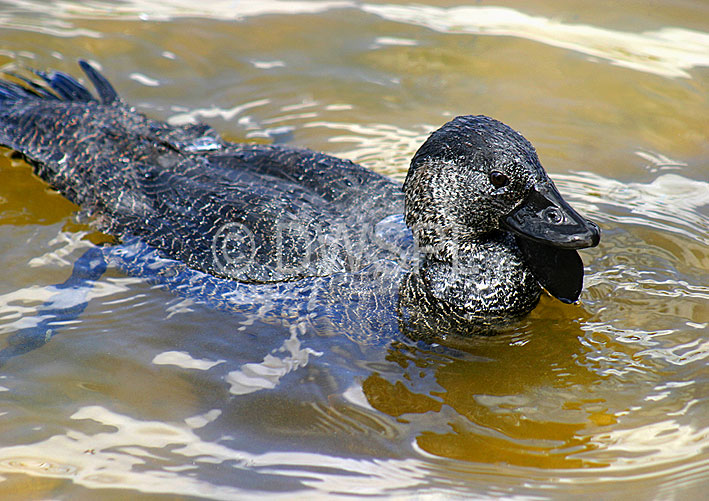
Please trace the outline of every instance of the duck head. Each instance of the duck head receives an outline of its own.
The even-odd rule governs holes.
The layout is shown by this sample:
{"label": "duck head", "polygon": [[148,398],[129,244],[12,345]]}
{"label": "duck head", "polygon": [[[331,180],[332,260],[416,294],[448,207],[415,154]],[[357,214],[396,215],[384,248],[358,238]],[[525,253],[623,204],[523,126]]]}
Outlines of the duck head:
{"label": "duck head", "polygon": [[598,225],[582,217],[564,200],[542,167],[533,146],[522,135],[500,122],[485,116],[460,116],[449,122],[432,134],[413,157],[404,186],[406,223],[412,230],[419,247],[426,256],[441,262],[454,261],[463,254],[474,251],[476,243],[486,240],[504,238],[506,233],[513,235],[521,257],[542,287],[559,300],[570,303],[578,299],[583,284],[583,265],[576,249],[597,246],[600,238]]}

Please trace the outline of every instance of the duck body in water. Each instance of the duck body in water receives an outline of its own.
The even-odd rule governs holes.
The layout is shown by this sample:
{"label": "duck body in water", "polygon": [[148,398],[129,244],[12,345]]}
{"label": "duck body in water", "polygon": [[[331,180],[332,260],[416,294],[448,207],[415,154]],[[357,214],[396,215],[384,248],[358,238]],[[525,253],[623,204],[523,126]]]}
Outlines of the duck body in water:
{"label": "duck body in water", "polygon": [[24,83],[0,82],[0,144],[23,154],[38,175],[70,200],[91,211],[101,230],[123,239],[136,238],[168,257],[185,263],[189,267],[220,278],[254,284],[280,283],[358,272],[377,263],[395,263],[407,272],[400,284],[382,284],[382,294],[400,294],[400,302],[427,313],[436,312],[473,321],[510,318],[528,313],[537,304],[542,288],[565,303],[579,299],[584,269],[576,249],[598,245],[599,228],[576,213],[562,198],[543,169],[531,144],[507,125],[485,116],[460,116],[433,133],[414,156],[403,188],[397,182],[353,163],[304,149],[279,146],[227,143],[208,125],[173,126],[149,119],[122,101],[106,79],[86,62],[79,63],[96,88],[98,98],[66,73],[39,74],[43,82],[22,79]]}

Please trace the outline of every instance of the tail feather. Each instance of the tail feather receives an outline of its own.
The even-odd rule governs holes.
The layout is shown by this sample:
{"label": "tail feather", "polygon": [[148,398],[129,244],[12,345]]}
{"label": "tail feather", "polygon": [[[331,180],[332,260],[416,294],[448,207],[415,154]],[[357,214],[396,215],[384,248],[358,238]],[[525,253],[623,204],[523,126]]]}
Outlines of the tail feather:
{"label": "tail feather", "polygon": [[109,104],[120,100],[120,97],[108,80],[102,75],[92,66],[87,62],[83,60],[79,60],[79,64],[82,69],[89,78],[94,86],[103,104]]}
{"label": "tail feather", "polygon": [[50,74],[40,71],[35,72],[40,77],[62,98],[68,101],[90,102],[96,100],[92,94],[81,84],[72,77],[62,72],[55,72]]}
{"label": "tail feather", "polygon": [[[35,166],[35,171],[57,187],[67,186],[65,194],[70,192],[69,181],[61,177],[66,167],[56,161],[55,157],[61,158],[63,154],[81,156],[80,148],[76,146],[79,133],[88,133],[97,122],[91,120],[95,115],[109,123],[123,117],[119,109],[123,102],[106,79],[87,63],[83,61],[79,64],[96,89],[89,90],[90,84],[84,85],[69,75],[59,72],[26,71],[24,76],[10,73],[4,78],[0,73],[0,145],[18,151]],[[120,104],[114,108],[113,103]]]}
{"label": "tail feather", "polygon": [[104,104],[109,104],[120,101],[120,97],[107,79],[86,61],[80,60],[79,65],[92,83],[98,95],[98,100],[89,89],[69,75],[61,72],[48,73],[41,71],[32,71],[41,79],[39,82],[13,73],[8,74],[26,85],[20,84],[3,80],[0,80],[0,102],[7,101],[17,101],[31,99],[39,99],[60,100],[80,102],[95,102],[99,101]]}
{"label": "tail feather", "polygon": [[12,101],[39,97],[39,94],[31,89],[14,83],[0,80],[0,101]]}
{"label": "tail feather", "polygon": [[44,86],[32,80],[14,72],[7,72],[7,74],[18,80],[20,80],[28,86],[24,90],[32,91],[36,96],[41,98],[48,99],[58,100],[59,98],[53,93]]}

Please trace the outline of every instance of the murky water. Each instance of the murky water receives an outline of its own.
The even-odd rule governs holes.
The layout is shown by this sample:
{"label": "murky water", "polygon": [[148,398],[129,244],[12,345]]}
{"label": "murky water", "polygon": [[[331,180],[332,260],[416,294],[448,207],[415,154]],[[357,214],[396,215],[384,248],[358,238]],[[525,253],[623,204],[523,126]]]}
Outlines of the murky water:
{"label": "murky water", "polygon": [[[185,2],[0,1],[0,64],[7,69],[27,66],[77,72],[77,57],[98,62],[125,99],[152,116],[178,122],[206,120],[230,140],[276,141],[333,153],[402,179],[409,159],[428,132],[457,114],[482,113],[498,118],[524,133],[537,147],[542,162],[570,203],[603,226],[601,246],[583,252],[587,282],[579,305],[565,305],[546,297],[532,314],[497,337],[458,340],[448,349],[398,340],[374,346],[349,337],[278,326],[243,315],[212,309],[113,267],[76,297],[89,302],[80,317],[53,325],[54,337],[44,346],[8,360],[0,369],[0,493],[2,499],[329,498],[350,494],[407,498],[611,498],[702,499],[709,482],[709,100],[709,6],[704,2],[500,2],[461,7],[454,2],[391,3],[334,1]],[[100,239],[79,211],[33,176],[29,166],[6,155],[0,159],[0,333],[3,347],[15,333],[42,322],[43,309],[88,246]]]}

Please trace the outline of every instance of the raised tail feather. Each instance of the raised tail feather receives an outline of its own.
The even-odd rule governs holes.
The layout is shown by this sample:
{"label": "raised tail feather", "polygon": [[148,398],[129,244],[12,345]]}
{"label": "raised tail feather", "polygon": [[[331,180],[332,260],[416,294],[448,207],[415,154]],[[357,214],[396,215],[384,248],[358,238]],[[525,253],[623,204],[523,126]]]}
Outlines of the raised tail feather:
{"label": "raised tail feather", "polygon": [[[32,165],[35,173],[72,202],[93,206],[102,197],[118,196],[120,184],[129,181],[119,178],[116,168],[126,166],[120,159],[126,155],[129,165],[137,165],[135,150],[141,148],[150,150],[152,142],[144,137],[144,132],[168,127],[158,124],[153,128],[153,122],[126,105],[110,83],[89,63],[80,60],[79,64],[90,84],[85,84],[64,73],[35,71],[31,74],[0,76],[0,145],[16,151]],[[106,182],[113,183],[116,192],[102,193],[107,190]]]}
{"label": "raised tail feather", "polygon": [[[14,149],[23,154],[30,160],[43,161],[47,159],[42,156],[35,156],[27,138],[34,135],[39,129],[37,125],[40,121],[46,124],[52,120],[50,111],[63,103],[67,105],[73,103],[80,104],[109,105],[122,102],[119,96],[107,79],[88,63],[82,60],[78,63],[94,87],[97,97],[85,86],[72,77],[62,72],[52,72],[32,71],[34,78],[7,72],[6,74],[15,80],[0,79],[0,145]],[[44,129],[48,132],[46,139],[55,135],[45,125]]]}
{"label": "raised tail feather", "polygon": [[45,85],[27,78],[11,73],[10,75],[23,82],[24,86],[17,83],[0,80],[0,105],[7,102],[35,99],[57,99],[68,101],[88,102],[97,101],[107,105],[120,100],[119,96],[108,80],[86,61],[80,60],[79,65],[92,83],[98,95],[98,101],[87,88],[72,77],[62,72],[47,73],[39,71],[33,72],[41,78]]}

